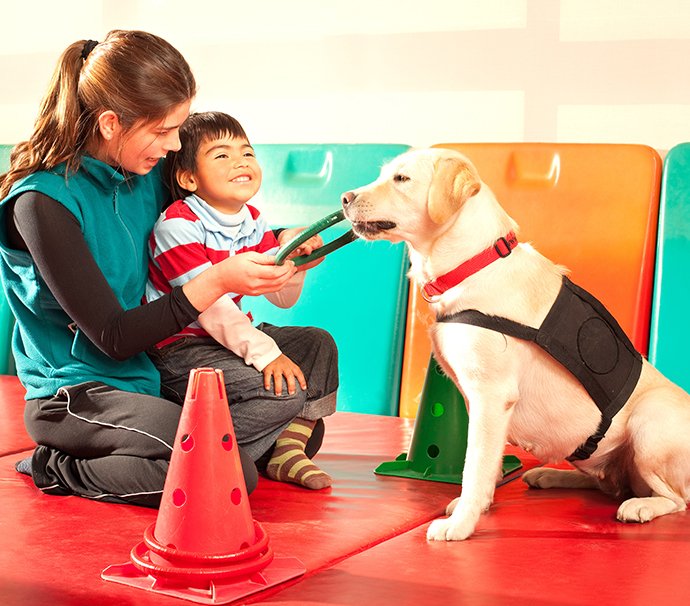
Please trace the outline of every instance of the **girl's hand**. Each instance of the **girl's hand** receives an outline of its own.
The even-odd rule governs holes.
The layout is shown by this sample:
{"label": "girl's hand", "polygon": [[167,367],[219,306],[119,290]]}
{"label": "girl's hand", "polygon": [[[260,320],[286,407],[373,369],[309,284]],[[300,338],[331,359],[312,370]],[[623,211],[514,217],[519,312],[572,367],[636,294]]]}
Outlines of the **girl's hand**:
{"label": "girl's hand", "polygon": [[223,275],[227,286],[226,291],[252,296],[279,291],[284,287],[296,271],[294,263],[287,261],[281,266],[275,265],[275,257],[253,252],[249,252],[231,256],[217,265],[223,267]]}
{"label": "girl's hand", "polygon": [[296,391],[296,380],[304,391],[307,389],[307,384],[300,367],[293,362],[286,355],[282,354],[266,366],[263,371],[264,379],[264,386],[266,390],[271,390],[271,379],[273,379],[274,390],[276,395],[282,395],[283,383],[283,376],[286,380],[288,394],[293,395]]}
{"label": "girl's hand", "polygon": [[248,252],[232,256],[211,266],[187,282],[182,287],[183,291],[191,304],[200,312],[205,311],[222,296],[228,293],[235,293],[252,296],[265,294],[279,291],[284,288],[295,273],[296,269],[292,261],[288,260],[281,266],[275,265],[275,257],[253,252]]}

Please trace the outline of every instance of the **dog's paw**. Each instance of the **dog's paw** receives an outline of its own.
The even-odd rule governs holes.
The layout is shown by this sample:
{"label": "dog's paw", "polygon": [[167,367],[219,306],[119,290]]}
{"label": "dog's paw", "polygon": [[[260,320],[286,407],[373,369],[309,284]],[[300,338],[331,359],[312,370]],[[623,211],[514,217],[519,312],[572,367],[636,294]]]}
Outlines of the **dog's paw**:
{"label": "dog's paw", "polygon": [[679,504],[665,497],[647,497],[645,498],[632,498],[625,501],[620,505],[616,516],[619,521],[643,523],[648,522],[659,516],[685,510],[684,504]]}
{"label": "dog's paw", "polygon": [[553,469],[553,468],[538,467],[529,470],[524,473],[522,477],[523,481],[531,487],[544,489],[551,488],[569,488],[592,489],[598,486],[596,479],[576,470]]}
{"label": "dog's paw", "polygon": [[445,512],[447,516],[451,516],[454,511],[460,500],[460,498],[459,497],[454,499],[450,502],[446,508]]}
{"label": "dog's paw", "polygon": [[590,489],[595,489],[599,487],[599,482],[597,478],[588,475],[578,470],[556,469],[542,467],[538,467],[525,472],[522,477],[523,481],[531,487],[544,489],[551,488]]}
{"label": "dog's paw", "polygon": [[647,503],[648,499],[644,498],[632,498],[622,503],[617,512],[617,520],[624,522],[636,522],[643,523],[648,522],[657,517],[653,507],[650,507]]}
{"label": "dog's paw", "polygon": [[473,533],[475,528],[475,524],[467,520],[455,520],[451,517],[433,521],[430,525],[427,531],[427,540],[432,541],[459,541],[467,539]]}
{"label": "dog's paw", "polygon": [[523,473],[522,480],[529,486],[533,488],[549,488],[554,486],[553,479],[553,472],[556,470],[542,467],[536,467]]}

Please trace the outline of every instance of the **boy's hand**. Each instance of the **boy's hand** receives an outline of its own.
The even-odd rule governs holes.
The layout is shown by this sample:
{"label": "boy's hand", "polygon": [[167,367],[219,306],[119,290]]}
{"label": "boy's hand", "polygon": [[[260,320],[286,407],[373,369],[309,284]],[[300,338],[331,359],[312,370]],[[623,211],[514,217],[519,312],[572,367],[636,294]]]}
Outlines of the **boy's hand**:
{"label": "boy's hand", "polygon": [[[321,248],[324,244],[323,239],[317,234],[308,239],[293,251],[287,258],[292,259],[298,256],[307,255],[311,254],[316,249]],[[289,228],[282,231],[278,237],[279,244],[282,246],[303,231],[306,228]],[[324,257],[298,267],[296,271],[303,271],[315,267],[323,261],[326,257]]]}
{"label": "boy's hand", "polygon": [[[306,225],[305,227],[300,227],[288,228],[282,229],[277,237],[280,246],[284,245],[291,240],[301,233],[306,229]],[[317,245],[312,248],[317,248],[323,245],[323,243],[320,236],[317,234],[302,244],[300,248],[304,246],[316,238],[321,242]]]}
{"label": "boy's hand", "polygon": [[276,395],[282,395],[284,376],[287,383],[287,390],[290,395],[296,393],[296,380],[304,391],[307,389],[307,384],[303,374],[299,366],[297,365],[285,355],[282,354],[266,366],[263,371],[264,381],[264,386],[266,390],[271,390],[271,379],[273,379],[274,389]]}

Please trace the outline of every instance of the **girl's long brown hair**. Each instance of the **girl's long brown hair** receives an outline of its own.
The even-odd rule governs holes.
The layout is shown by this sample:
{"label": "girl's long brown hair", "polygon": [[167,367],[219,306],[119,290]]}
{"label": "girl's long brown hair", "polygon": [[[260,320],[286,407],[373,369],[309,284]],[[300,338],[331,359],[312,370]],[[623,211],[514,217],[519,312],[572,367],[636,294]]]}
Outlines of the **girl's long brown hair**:
{"label": "girl's long brown hair", "polygon": [[82,54],[86,40],[73,43],[62,53],[42,103],[31,137],[12,148],[9,171],[0,177],[0,199],[4,198],[16,181],[34,172],[50,169],[61,163],[66,162],[68,174],[77,169],[85,147],[98,136],[98,116],[105,110],[114,110],[125,130],[149,121],[162,120],[174,106],[192,99],[196,91],[196,84],[190,68],[183,56],[166,41],[152,34],[140,31],[114,30],[83,59]]}

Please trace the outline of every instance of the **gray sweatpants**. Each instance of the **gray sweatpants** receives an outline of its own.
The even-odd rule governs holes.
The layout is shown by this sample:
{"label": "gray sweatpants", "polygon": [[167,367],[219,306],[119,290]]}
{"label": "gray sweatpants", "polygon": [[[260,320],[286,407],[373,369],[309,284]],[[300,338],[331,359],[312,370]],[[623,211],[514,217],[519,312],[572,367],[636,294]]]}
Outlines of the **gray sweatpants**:
{"label": "gray sweatpants", "polygon": [[[74,494],[97,500],[129,503],[155,507],[159,505],[182,409],[180,405],[158,397],[122,391],[99,382],[87,382],[61,388],[53,398],[27,400],[24,417],[27,431],[38,444],[32,458],[32,475],[35,484],[46,493],[58,495]],[[251,459],[246,453],[240,453],[247,488],[250,492],[259,478]]]}

